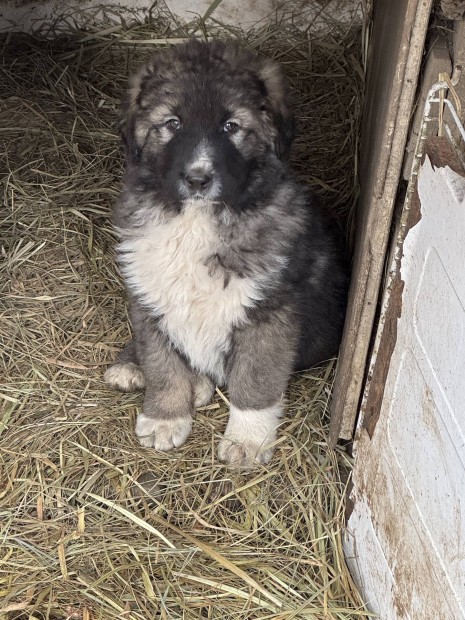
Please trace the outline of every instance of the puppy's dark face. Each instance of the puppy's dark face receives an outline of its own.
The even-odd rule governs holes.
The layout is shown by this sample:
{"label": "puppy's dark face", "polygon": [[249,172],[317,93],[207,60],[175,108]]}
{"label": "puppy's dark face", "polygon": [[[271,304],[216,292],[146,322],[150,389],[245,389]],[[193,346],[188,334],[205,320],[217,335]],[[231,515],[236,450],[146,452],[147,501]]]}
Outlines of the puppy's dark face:
{"label": "puppy's dark face", "polygon": [[275,64],[257,58],[255,54],[221,42],[206,44],[191,42],[156,55],[134,79],[128,94],[123,114],[122,129],[129,167],[137,169],[145,184],[155,190],[165,203],[180,205],[184,200],[201,199],[234,205],[267,161],[285,156],[291,141],[293,125],[280,70]]}

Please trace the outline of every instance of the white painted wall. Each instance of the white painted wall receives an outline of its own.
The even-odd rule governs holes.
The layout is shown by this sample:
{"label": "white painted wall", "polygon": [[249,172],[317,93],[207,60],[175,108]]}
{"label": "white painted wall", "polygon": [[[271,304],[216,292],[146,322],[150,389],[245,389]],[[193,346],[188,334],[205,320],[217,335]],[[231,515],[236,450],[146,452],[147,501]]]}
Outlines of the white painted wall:
{"label": "white painted wall", "polygon": [[434,169],[427,157],[419,175],[418,190],[421,203],[421,219],[408,233],[403,250],[401,276],[405,283],[396,344],[391,360],[379,419],[372,438],[363,429],[358,443],[352,497],[356,505],[349,519],[345,545],[348,561],[370,607],[383,620],[458,620],[465,617],[465,222],[465,178],[455,173],[448,167]]}
{"label": "white painted wall", "polygon": [[[361,22],[362,14],[362,0],[330,0],[326,2],[303,0],[222,0],[214,12],[214,17],[222,23],[246,29],[272,22],[284,20],[298,27],[310,27],[314,31],[327,30],[332,19],[333,23]],[[153,4],[152,0],[0,0],[0,30],[17,30],[28,31],[53,20],[58,17],[69,16],[69,23],[83,26],[89,23],[89,16],[94,14],[96,19],[119,21],[118,14],[130,19],[131,15],[143,18]],[[213,0],[166,0],[165,4],[167,9],[182,20],[188,22],[199,16],[205,16]]]}

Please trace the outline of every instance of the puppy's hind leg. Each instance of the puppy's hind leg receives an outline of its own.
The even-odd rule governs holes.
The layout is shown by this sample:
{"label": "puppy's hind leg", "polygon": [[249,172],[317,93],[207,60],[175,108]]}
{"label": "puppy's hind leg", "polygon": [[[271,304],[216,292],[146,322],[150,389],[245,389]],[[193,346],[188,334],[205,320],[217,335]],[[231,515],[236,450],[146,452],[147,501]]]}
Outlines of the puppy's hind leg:
{"label": "puppy's hind leg", "polygon": [[196,375],[194,382],[194,407],[201,407],[206,405],[212,400],[215,389],[215,386],[211,380],[205,375]]}
{"label": "puppy's hind leg", "polygon": [[292,320],[292,313],[289,309],[283,308],[269,314],[265,320],[248,325],[235,333],[233,350],[228,371],[228,387],[231,405],[229,419],[224,436],[219,445],[218,454],[220,460],[233,466],[250,468],[259,463],[268,463],[272,457],[278,428],[283,412],[283,398],[292,369],[295,357],[297,342],[296,320]]}
{"label": "puppy's hind leg", "polygon": [[125,345],[125,346],[118,356],[116,362],[108,368],[104,375],[105,382],[112,387],[124,392],[128,392],[140,390],[145,387],[145,381],[143,373],[138,364],[135,342],[132,340]]}

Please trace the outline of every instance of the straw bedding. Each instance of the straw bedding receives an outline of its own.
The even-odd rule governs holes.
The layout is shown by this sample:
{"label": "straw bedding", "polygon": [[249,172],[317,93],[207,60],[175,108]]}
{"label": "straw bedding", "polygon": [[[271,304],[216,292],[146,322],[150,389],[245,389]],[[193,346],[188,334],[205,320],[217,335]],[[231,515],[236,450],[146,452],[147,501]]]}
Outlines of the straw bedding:
{"label": "straw bedding", "polygon": [[[0,619],[141,619],[152,618],[343,619],[367,617],[345,565],[341,545],[345,482],[350,464],[347,456],[326,446],[327,412],[335,361],[294,378],[289,389],[289,415],[283,423],[276,455],[268,468],[246,475],[227,470],[216,461],[215,446],[226,423],[227,394],[218,393],[214,403],[198,411],[192,436],[183,448],[167,455],[139,447],[132,433],[141,395],[122,395],[108,390],[101,379],[103,370],[129,336],[124,297],[113,254],[114,236],[108,221],[109,207],[118,193],[122,164],[115,128],[119,100],[129,69],[167,39],[206,35],[205,23],[182,27],[160,14],[149,23],[106,27],[92,18],[87,30],[46,40],[17,34],[2,38],[0,137],[3,206],[0,215],[0,472]],[[347,222],[356,193],[355,173],[359,115],[363,84],[361,31],[332,27],[323,39],[309,37],[284,23],[263,27],[246,34],[223,28],[210,19],[208,35],[233,36],[284,63],[295,95],[300,128],[294,152],[294,168]],[[54,24],[56,32],[71,24]]]}

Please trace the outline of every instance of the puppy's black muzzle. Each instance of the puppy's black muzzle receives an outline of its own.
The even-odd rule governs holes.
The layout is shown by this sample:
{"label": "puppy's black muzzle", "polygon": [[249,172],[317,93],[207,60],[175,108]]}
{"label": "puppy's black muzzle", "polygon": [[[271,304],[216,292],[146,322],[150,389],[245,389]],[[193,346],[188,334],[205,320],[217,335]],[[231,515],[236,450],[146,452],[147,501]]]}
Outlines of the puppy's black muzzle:
{"label": "puppy's black muzzle", "polygon": [[187,190],[191,195],[204,194],[211,188],[213,177],[212,173],[203,169],[194,169],[185,174],[182,175],[183,181]]}

